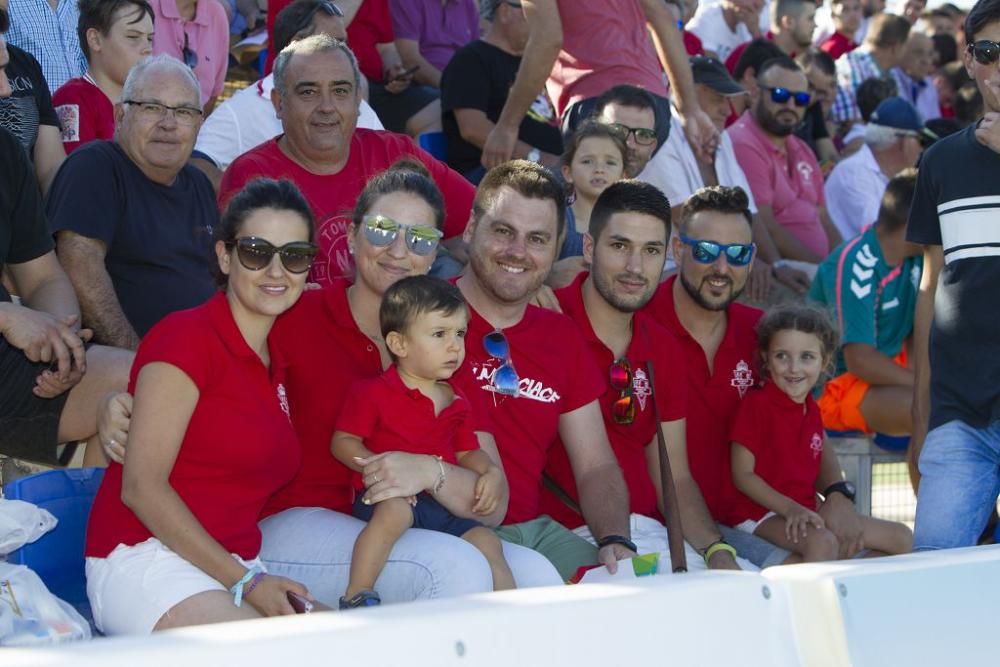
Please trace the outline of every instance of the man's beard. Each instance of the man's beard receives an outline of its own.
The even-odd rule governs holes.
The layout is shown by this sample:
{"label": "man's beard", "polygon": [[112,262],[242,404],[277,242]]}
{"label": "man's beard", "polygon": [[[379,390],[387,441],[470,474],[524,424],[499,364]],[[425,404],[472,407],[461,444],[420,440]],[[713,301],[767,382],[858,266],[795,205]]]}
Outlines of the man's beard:
{"label": "man's beard", "polygon": [[[730,278],[726,278],[730,283],[730,294],[729,298],[720,303],[710,302],[700,293],[700,289],[689,281],[681,268],[678,272],[678,276],[681,283],[685,290],[694,302],[706,310],[715,312],[725,310],[742,294],[745,284],[737,289],[734,281]],[[703,283],[718,274],[710,274],[702,278]]]}

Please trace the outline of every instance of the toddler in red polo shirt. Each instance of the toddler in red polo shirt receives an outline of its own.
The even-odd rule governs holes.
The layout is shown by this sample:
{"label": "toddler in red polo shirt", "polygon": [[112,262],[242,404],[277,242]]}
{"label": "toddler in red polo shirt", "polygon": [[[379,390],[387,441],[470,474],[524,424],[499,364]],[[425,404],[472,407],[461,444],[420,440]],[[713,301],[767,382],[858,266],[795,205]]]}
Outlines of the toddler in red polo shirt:
{"label": "toddler in red polo shirt", "polygon": [[[822,423],[819,409],[811,394],[823,371],[830,366],[836,347],[837,335],[826,314],[814,308],[794,305],[780,308],[764,316],[757,327],[764,385],[751,391],[742,401],[731,431],[731,461],[734,486],[740,492],[730,505],[729,523],[737,528],[761,537],[792,552],[786,563],[836,560],[839,554],[839,543],[818,512],[816,484],[819,477],[824,448]],[[912,532],[903,524],[861,516],[864,543],[872,555],[905,553],[911,550]]]}
{"label": "toddler in red polo shirt", "polygon": [[[333,456],[356,472],[354,516],[369,522],[355,542],[347,591],[340,601],[341,609],[381,604],[373,587],[395,542],[410,527],[441,531],[465,539],[479,549],[489,562],[496,590],[514,588],[514,581],[496,533],[475,520],[455,516],[435,498],[445,485],[446,463],[467,468],[478,474],[474,497],[466,504],[474,514],[491,514],[507,488],[503,473],[489,455],[478,447],[469,401],[448,382],[464,360],[469,311],[457,286],[425,275],[401,279],[385,292],[380,309],[381,333],[394,364],[378,378],[356,382],[344,406],[331,445]],[[410,498],[394,497],[371,505],[363,491],[380,480],[364,478],[362,460],[389,451],[431,455],[441,468],[435,488]]]}

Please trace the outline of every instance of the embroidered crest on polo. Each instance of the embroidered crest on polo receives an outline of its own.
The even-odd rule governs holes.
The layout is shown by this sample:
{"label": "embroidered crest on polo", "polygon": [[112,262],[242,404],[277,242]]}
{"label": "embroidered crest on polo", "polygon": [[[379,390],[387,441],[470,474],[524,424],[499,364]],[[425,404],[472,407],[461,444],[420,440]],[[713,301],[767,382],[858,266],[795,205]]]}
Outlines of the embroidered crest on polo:
{"label": "embroidered crest on polo", "polygon": [[639,402],[641,412],[646,410],[646,402],[648,398],[652,393],[648,376],[643,368],[636,368],[633,373],[633,394]]}
{"label": "embroidered crest on polo", "polygon": [[822,453],[823,449],[823,441],[822,436],[818,433],[814,433],[811,439],[810,446],[811,451],[812,449],[814,460],[820,457]]}
{"label": "embroidered crest on polo", "polygon": [[276,390],[279,403],[281,409],[290,420],[290,413],[286,390],[283,384],[279,383]]}
{"label": "embroidered crest on polo", "polygon": [[748,389],[754,385],[754,381],[753,372],[748,364],[744,360],[740,360],[733,371],[733,375],[730,382],[731,386],[736,388],[739,392],[741,400],[744,397]]}

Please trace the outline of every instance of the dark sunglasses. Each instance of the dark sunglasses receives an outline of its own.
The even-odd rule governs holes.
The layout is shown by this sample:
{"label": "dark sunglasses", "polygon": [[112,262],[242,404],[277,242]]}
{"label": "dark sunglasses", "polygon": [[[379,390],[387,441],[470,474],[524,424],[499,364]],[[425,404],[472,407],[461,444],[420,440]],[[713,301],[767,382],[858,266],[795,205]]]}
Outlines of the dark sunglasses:
{"label": "dark sunglasses", "polygon": [[504,395],[516,397],[520,394],[519,383],[519,377],[514,368],[511,360],[509,343],[502,331],[496,330],[485,335],[483,339],[483,345],[485,350],[490,356],[503,362],[501,366],[495,370],[490,381],[494,392]]}
{"label": "dark sunglasses", "polygon": [[739,267],[746,266],[752,259],[755,248],[755,243],[743,244],[721,244],[713,241],[692,239],[680,234],[680,240],[692,248],[692,257],[698,262],[704,264],[713,264],[723,253],[730,265]]}
{"label": "dark sunglasses", "polygon": [[391,245],[396,239],[401,229],[405,234],[405,241],[408,249],[415,254],[423,256],[430,255],[437,247],[443,234],[438,228],[428,225],[409,225],[398,222],[388,217],[380,215],[369,215],[362,218],[362,226],[365,237],[371,244],[377,247],[386,247]]}
{"label": "dark sunglasses", "polygon": [[633,391],[633,374],[627,358],[614,361],[609,370],[611,388],[620,393],[618,399],[614,401],[611,407],[612,416],[616,424],[628,425],[633,423],[636,415],[636,401]]}
{"label": "dark sunglasses", "polygon": [[996,64],[1000,58],[1000,43],[989,40],[978,40],[973,43],[969,44],[967,48],[972,54],[975,60],[979,63],[985,65]]}
{"label": "dark sunglasses", "polygon": [[273,257],[277,253],[284,269],[291,273],[298,274],[307,272],[311,266],[318,251],[316,244],[308,242],[293,242],[277,247],[265,240],[255,237],[244,237],[226,243],[226,248],[230,249],[235,245],[240,263],[246,269],[252,271],[262,270],[269,266]]}
{"label": "dark sunglasses", "polygon": [[198,56],[196,52],[189,48],[189,38],[186,32],[184,34],[184,42],[182,50],[182,60],[186,66],[193,70],[196,66],[198,62]]}
{"label": "dark sunglasses", "polygon": [[316,15],[321,11],[329,16],[344,18],[344,12],[335,4],[327,0],[322,2],[316,3],[303,17],[292,34],[297,35],[311,26]]}
{"label": "dark sunglasses", "polygon": [[620,123],[609,123],[608,127],[621,136],[623,141],[627,141],[630,135],[634,137],[636,144],[641,145],[651,145],[657,138],[655,130],[647,128],[633,128]]}
{"label": "dark sunglasses", "polygon": [[779,104],[783,104],[787,103],[789,99],[794,99],[795,106],[800,107],[807,107],[812,96],[807,92],[794,92],[782,87],[768,87],[764,86],[763,88],[770,91],[772,102]]}

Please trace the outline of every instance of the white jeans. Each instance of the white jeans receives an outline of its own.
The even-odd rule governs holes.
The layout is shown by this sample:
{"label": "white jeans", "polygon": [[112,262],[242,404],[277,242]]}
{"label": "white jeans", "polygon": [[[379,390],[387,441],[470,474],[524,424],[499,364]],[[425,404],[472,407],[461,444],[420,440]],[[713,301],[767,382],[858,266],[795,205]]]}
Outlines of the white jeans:
{"label": "white jeans", "polygon": [[[287,577],[305,585],[314,597],[333,606],[346,591],[354,542],[366,524],[350,516],[322,508],[293,508],[267,518],[259,523],[264,538],[260,557],[270,573]],[[383,601],[388,603],[455,596],[494,590],[488,562],[477,549],[465,540],[435,531],[409,529],[395,544],[375,586]],[[541,554],[524,547],[503,543],[504,553],[519,588],[563,584],[553,565]]]}

